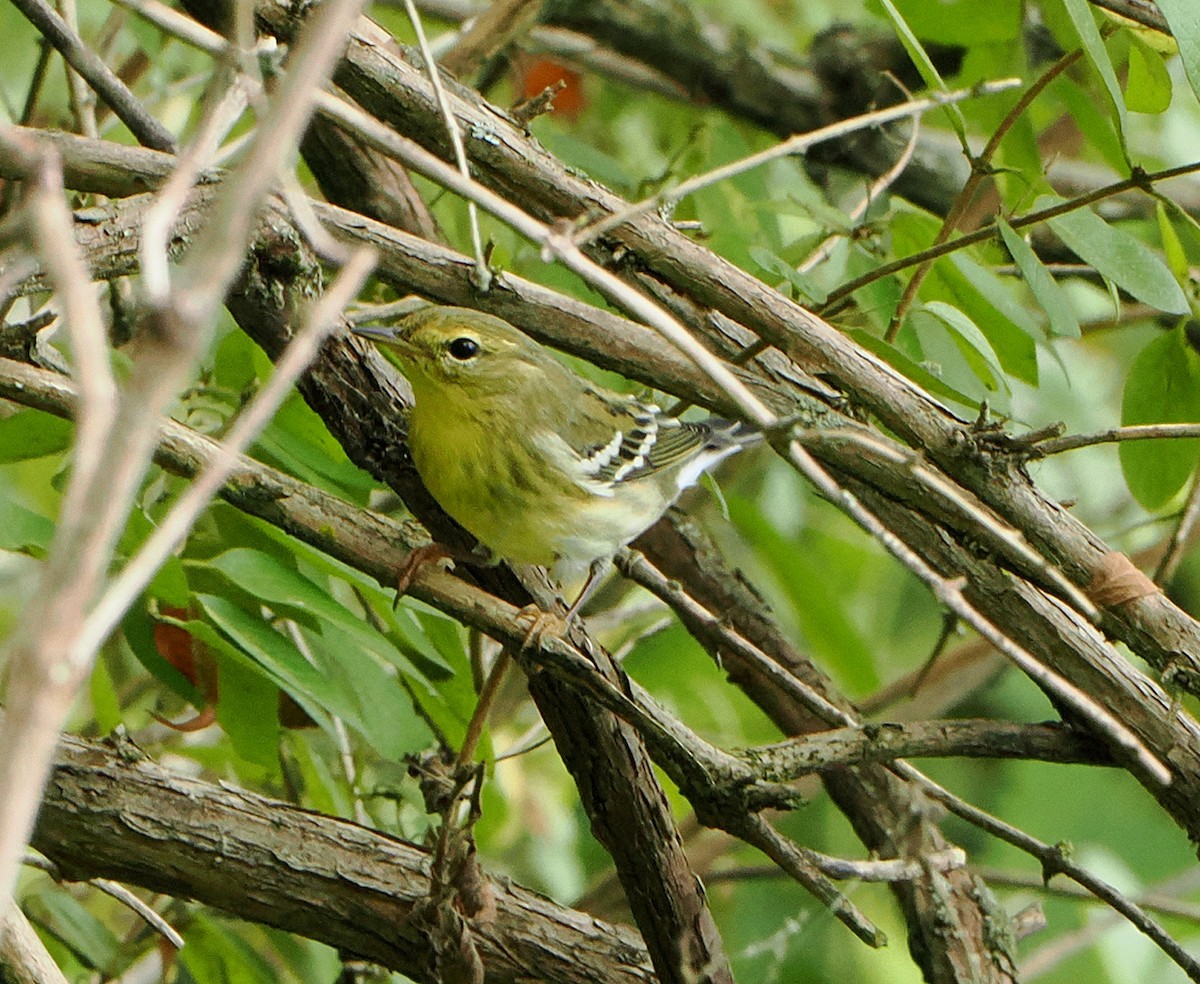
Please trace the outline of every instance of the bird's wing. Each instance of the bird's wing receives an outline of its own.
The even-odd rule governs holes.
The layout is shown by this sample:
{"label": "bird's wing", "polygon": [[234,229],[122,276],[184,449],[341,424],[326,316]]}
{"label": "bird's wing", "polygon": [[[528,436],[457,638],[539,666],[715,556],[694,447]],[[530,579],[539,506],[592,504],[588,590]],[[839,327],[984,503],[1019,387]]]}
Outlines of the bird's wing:
{"label": "bird's wing", "polygon": [[[729,425],[724,421],[688,422],[664,415],[657,406],[626,398],[610,402],[614,419],[614,431],[611,440],[582,449],[580,467],[587,480],[614,486],[673,470],[688,462],[725,449],[734,450],[738,441],[725,439],[724,431]],[[702,466],[682,484],[690,484],[707,464]]]}

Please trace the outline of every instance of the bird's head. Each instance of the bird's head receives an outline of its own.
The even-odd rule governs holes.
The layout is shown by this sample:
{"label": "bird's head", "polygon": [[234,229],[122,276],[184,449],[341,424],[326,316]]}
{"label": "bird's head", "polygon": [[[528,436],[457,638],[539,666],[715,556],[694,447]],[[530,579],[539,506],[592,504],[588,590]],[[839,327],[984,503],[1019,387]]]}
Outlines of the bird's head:
{"label": "bird's head", "polygon": [[362,325],[353,328],[354,333],[373,340],[392,356],[412,385],[418,402],[424,392],[444,396],[456,391],[481,396],[515,392],[547,372],[562,371],[560,365],[534,342],[506,322],[494,316],[465,308],[430,306],[418,310],[387,325]]}

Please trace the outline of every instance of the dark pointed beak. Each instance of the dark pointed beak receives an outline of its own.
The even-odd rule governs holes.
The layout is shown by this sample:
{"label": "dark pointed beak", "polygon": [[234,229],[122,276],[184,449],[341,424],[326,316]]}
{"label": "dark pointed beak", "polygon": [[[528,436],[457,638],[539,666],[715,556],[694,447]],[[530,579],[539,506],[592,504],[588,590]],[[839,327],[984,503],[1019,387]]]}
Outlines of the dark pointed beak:
{"label": "dark pointed beak", "polygon": [[353,334],[376,341],[387,343],[395,342],[397,334],[395,329],[381,325],[364,324],[360,325],[352,325],[351,330]]}

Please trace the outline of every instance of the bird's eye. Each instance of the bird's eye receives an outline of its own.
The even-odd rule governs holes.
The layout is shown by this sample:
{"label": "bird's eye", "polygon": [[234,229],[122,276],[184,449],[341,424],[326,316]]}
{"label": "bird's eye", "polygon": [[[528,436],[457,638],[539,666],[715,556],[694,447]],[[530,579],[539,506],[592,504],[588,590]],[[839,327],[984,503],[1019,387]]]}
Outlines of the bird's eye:
{"label": "bird's eye", "polygon": [[475,339],[468,337],[458,337],[450,342],[448,349],[451,356],[457,360],[462,361],[468,361],[479,353],[479,344]]}

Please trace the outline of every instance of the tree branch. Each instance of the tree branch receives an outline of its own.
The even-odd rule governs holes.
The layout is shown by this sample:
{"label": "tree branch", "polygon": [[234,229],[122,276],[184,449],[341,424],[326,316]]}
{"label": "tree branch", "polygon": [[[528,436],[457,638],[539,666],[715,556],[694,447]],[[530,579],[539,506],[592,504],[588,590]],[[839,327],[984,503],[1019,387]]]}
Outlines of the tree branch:
{"label": "tree branch", "polygon": [[[112,748],[65,738],[60,749],[32,843],[71,880],[105,877],[175,896],[192,898],[232,915],[296,933],[405,974],[424,984],[439,984],[428,968],[429,943],[410,919],[415,905],[429,893],[428,851],[345,820],[324,816],[234,788],[182,777],[152,763],[130,744]],[[655,981],[645,951],[631,931],[561,907],[504,879],[490,882],[497,903],[494,921],[474,920],[470,928],[482,955],[488,984],[531,978],[561,984],[650,984]]]}

